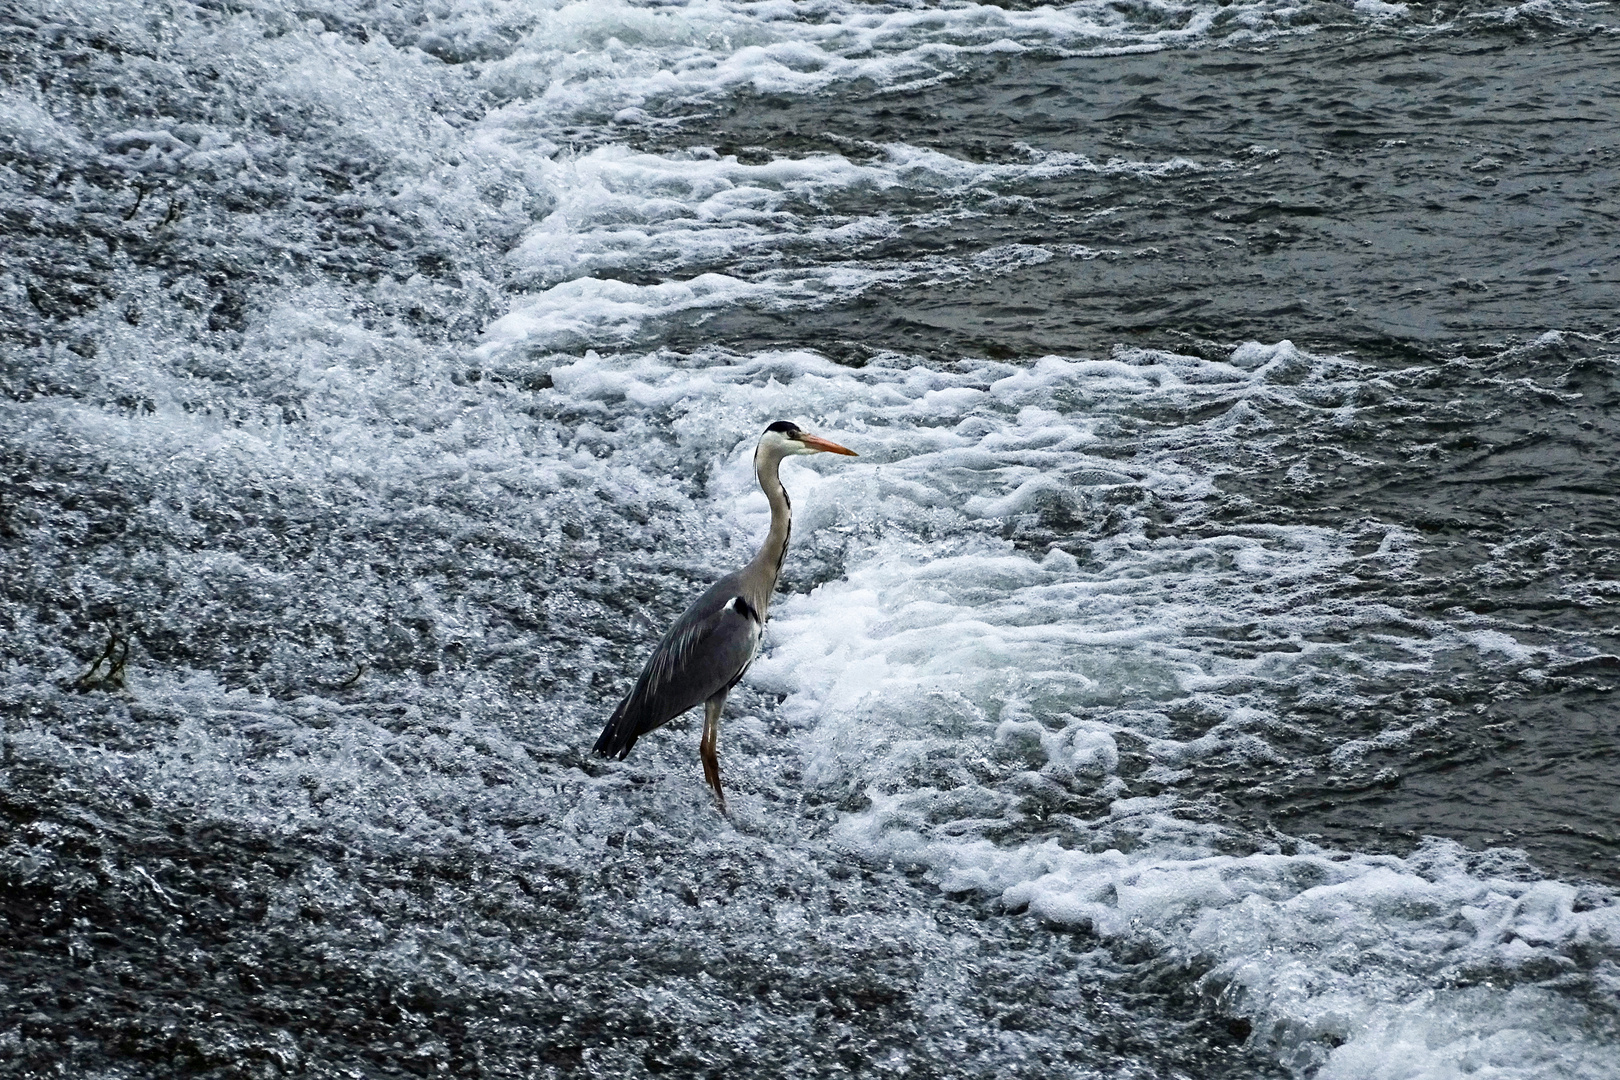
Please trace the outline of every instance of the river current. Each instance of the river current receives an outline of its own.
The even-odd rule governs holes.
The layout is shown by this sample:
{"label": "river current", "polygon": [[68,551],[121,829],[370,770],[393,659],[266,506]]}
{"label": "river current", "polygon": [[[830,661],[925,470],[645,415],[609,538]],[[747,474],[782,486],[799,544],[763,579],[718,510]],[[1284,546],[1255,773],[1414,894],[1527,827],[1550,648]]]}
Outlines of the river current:
{"label": "river current", "polygon": [[[10,1076],[819,1076],[1591,1080],[1620,1077],[1620,575],[1615,450],[1620,434],[1620,9],[1611,3],[1086,0],[1063,6],[843,2],[67,0],[0,6],[0,1073]],[[761,654],[729,704],[720,746],[732,816],[718,814],[697,764],[697,716],[645,736],[624,764],[588,750],[661,631],[701,589],[750,556],[770,517],[749,464],[760,431],[786,418],[859,451],[787,462],[795,537]]]}

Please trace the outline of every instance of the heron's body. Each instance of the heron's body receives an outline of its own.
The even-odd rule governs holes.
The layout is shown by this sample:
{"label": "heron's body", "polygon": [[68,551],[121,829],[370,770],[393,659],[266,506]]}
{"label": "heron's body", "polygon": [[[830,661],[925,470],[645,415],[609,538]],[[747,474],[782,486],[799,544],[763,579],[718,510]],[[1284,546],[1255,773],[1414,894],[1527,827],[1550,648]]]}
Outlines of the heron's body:
{"label": "heron's body", "polygon": [[804,432],[788,422],[776,422],[764,433],[754,455],[755,473],[771,507],[771,528],[757,554],[747,565],[717,581],[690,606],[660,639],[631,692],[619,703],[593,749],[601,754],[626,758],[637,739],[700,704],[705,704],[705,722],[700,751],[707,779],[724,809],[716,750],[720,715],[729,691],[741,679],[756,654],[789,541],[791,529],[791,504],[779,478],[779,464],[784,456],[825,451],[853,455],[852,451]]}

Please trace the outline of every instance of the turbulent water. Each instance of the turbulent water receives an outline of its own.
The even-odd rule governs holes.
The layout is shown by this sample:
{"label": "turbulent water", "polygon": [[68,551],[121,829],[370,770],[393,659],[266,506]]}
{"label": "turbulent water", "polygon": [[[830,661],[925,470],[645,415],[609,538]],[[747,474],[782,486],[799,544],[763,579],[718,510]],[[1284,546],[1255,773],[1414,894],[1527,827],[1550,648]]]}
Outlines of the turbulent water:
{"label": "turbulent water", "polygon": [[[1620,568],[1615,446],[1620,439],[1620,10],[1610,3],[1090,0],[1059,7],[845,2],[65,0],[0,8],[0,552],[0,1071],[13,1076],[693,1076],[1591,1078],[1620,1077]],[[730,703],[720,746],[732,817],[719,815],[701,777],[693,717],[644,738],[623,765],[587,751],[660,632],[701,588],[751,555],[769,520],[749,462],[761,429],[788,418],[860,451],[787,463],[795,536],[763,651]]]}

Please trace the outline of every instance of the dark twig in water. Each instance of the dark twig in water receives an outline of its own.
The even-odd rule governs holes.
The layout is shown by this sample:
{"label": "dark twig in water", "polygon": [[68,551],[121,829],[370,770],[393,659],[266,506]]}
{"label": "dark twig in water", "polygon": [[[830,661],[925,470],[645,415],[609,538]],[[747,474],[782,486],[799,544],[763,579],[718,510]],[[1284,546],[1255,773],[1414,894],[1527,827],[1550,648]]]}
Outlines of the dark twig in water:
{"label": "dark twig in water", "polygon": [[128,221],[132,219],[139,210],[147,193],[147,188],[143,185],[136,185],[137,194],[137,198],[134,204],[123,216],[123,221]]}
{"label": "dark twig in water", "polygon": [[87,671],[69,684],[73,690],[83,693],[99,690],[123,689],[125,685],[124,671],[130,650],[131,632],[116,624],[109,624],[109,634],[107,642],[101,653],[91,664]]}
{"label": "dark twig in water", "polygon": [[331,691],[339,691],[346,690],[356,685],[367,671],[367,666],[361,662],[353,675],[340,683],[327,683],[315,680],[317,686],[324,690]]}
{"label": "dark twig in water", "polygon": [[163,219],[153,228],[152,233],[154,234],[179,219],[184,209],[185,203],[181,200],[171,198],[169,207]]}

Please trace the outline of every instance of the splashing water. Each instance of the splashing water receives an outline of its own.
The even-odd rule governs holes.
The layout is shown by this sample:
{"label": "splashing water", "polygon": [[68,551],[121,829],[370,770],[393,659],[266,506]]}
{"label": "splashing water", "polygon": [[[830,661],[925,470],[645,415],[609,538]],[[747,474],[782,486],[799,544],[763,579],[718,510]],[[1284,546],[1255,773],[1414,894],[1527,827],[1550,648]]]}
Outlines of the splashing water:
{"label": "splashing water", "polygon": [[[1442,1077],[1612,1077],[1619,1036],[1614,844],[1612,402],[1611,150],[1591,137],[1614,46],[1603,8],[1242,3],[1027,6],[867,4],[59,5],[8,14],[0,105],[3,327],[3,940],[0,1043],[18,1075],[593,1074]],[[710,805],[687,720],[645,739],[623,765],[585,753],[659,632],[710,579],[749,557],[769,517],[749,464],[759,430],[786,417],[859,450],[860,459],[789,461],[796,536],[763,652],[733,697],[721,744],[733,817]],[[1482,40],[1520,61],[1493,71],[1546,130],[1521,139],[1477,84]],[[1383,66],[1346,98],[1320,72],[1373,57]]]}

